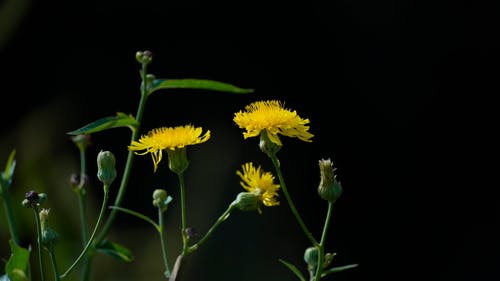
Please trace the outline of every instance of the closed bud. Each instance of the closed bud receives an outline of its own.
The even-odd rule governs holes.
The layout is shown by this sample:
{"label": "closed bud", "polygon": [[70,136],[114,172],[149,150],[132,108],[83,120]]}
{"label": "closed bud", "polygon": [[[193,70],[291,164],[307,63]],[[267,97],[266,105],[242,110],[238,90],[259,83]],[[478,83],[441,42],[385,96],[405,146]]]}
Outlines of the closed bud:
{"label": "closed bud", "polygon": [[321,198],[330,202],[333,203],[341,196],[342,192],[342,187],[340,183],[336,178],[336,176],[334,173],[335,169],[333,168],[333,164],[330,159],[323,159],[319,161],[320,174],[321,178],[320,179],[320,183],[318,187],[318,193]]}
{"label": "closed bud", "polygon": [[318,258],[319,252],[318,248],[314,247],[310,247],[306,249],[304,253],[304,261],[307,263],[309,272],[316,272],[317,267],[318,263]]}
{"label": "closed bud", "polygon": [[257,192],[240,192],[235,199],[232,204],[239,209],[243,211],[253,211],[258,210],[260,213],[261,201]]}
{"label": "closed bud", "polygon": [[109,151],[102,151],[98,153],[97,161],[98,171],[97,175],[99,180],[104,184],[109,186],[112,183],[116,177],[117,173],[116,174],[115,163],[115,156]]}
{"label": "closed bud", "polygon": [[82,134],[80,135],[76,135],[71,137],[71,139],[80,150],[85,150],[91,143],[91,139],[90,135],[86,134]]}
{"label": "closed bud", "polygon": [[161,209],[161,211],[165,211],[167,208],[168,204],[172,201],[172,197],[168,196],[167,192],[165,190],[161,189],[156,189],[153,193],[152,198],[153,196],[153,203],[152,201],[153,206],[154,206]]}
{"label": "closed bud", "polygon": [[22,203],[24,205],[22,206],[31,207],[38,206],[39,202],[39,194],[35,191],[32,190],[25,193],[25,198]]}

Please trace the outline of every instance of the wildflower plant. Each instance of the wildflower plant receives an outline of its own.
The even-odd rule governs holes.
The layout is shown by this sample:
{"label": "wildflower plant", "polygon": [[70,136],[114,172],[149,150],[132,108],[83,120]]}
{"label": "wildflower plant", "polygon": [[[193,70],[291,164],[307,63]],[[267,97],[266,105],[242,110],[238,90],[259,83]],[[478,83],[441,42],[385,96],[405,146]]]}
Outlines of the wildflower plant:
{"label": "wildflower plant", "polygon": [[[268,156],[274,167],[274,173],[263,169],[261,165],[250,162],[244,163],[235,173],[240,179],[240,185],[243,190],[235,188],[235,198],[203,235],[195,236],[189,226],[186,199],[193,191],[186,188],[185,173],[189,167],[189,147],[210,141],[212,132],[208,129],[189,124],[173,126],[165,119],[165,126],[142,133],[141,128],[146,103],[151,95],[178,88],[193,89],[240,94],[248,94],[254,91],[219,81],[196,79],[158,79],[147,71],[153,60],[151,51],[136,52],[136,59],[140,66],[141,86],[136,116],[120,112],[113,116],[104,117],[68,133],[78,149],[80,158],[80,172],[72,175],[69,182],[78,202],[81,227],[81,251],[73,253],[74,259],[60,264],[56,263],[57,242],[68,237],[62,237],[50,226],[49,217],[57,216],[58,210],[51,210],[47,194],[30,188],[18,202],[28,209],[32,209],[37,240],[26,248],[16,225],[16,215],[12,207],[16,200],[10,197],[16,164],[15,149],[9,156],[0,177],[0,200],[4,206],[11,252],[6,263],[4,275],[0,275],[0,281],[35,280],[48,280],[47,275],[56,281],[68,279],[86,281],[91,280],[92,265],[96,254],[106,254],[127,262],[133,262],[134,256],[126,246],[107,240],[119,212],[139,219],[151,225],[158,235],[161,252],[158,256],[164,263],[163,276],[170,281],[182,280],[181,271],[184,259],[201,248],[234,210],[245,211],[255,211],[262,215],[262,208],[287,206],[310,245],[304,251],[304,268],[308,274],[308,279],[299,267],[281,258],[276,258],[302,281],[317,281],[330,274],[355,267],[356,264],[331,267],[334,253],[326,253],[327,234],[330,224],[333,205],[342,194],[342,186],[337,178],[331,159],[319,159],[320,178],[317,193],[328,205],[321,237],[317,240],[308,228],[292,198],[285,181],[278,155],[283,147],[282,137],[296,138],[301,141],[311,143],[314,136],[310,131],[310,120],[299,116],[296,111],[286,108],[284,102],[276,100],[255,101],[233,115],[233,122],[243,131],[243,139],[259,137],[258,148]],[[138,210],[133,210],[123,205],[133,168],[133,161],[136,156],[146,156],[150,155],[153,166],[151,177],[170,171],[177,176],[180,198],[173,198],[166,189],[156,188],[152,193],[152,205],[157,211],[157,218],[153,219]],[[88,223],[86,193],[90,177],[87,173],[87,149],[91,144],[91,134],[119,127],[128,127],[131,131],[125,163],[117,163],[115,155],[111,151],[103,150],[98,153],[96,160],[97,178],[102,184],[102,196],[100,212],[95,223]],[[168,245],[166,237],[165,218],[169,205],[180,200],[181,216],[180,236],[183,244],[174,262],[169,260]],[[50,259],[51,270],[45,268],[46,254]],[[118,175],[116,166],[124,164],[123,173]],[[109,198],[110,188],[116,190],[116,197]],[[38,261],[38,271],[31,264],[32,258]],[[164,158],[168,164],[168,170],[163,168]],[[80,268],[78,279],[73,272]],[[87,225],[93,225],[91,232]],[[34,247],[36,254],[31,253]]]}

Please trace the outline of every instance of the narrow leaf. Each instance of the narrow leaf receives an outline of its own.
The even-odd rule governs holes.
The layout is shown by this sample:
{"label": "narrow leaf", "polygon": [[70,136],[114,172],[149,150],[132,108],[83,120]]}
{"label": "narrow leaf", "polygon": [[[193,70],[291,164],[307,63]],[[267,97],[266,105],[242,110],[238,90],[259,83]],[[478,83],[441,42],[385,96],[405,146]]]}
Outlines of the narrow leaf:
{"label": "narrow leaf", "polygon": [[130,262],[134,260],[134,258],[132,254],[128,249],[121,245],[105,240],[97,246],[97,250],[112,257],[125,262]]}
{"label": "narrow leaf", "polygon": [[[16,150],[12,150],[10,154],[6,164],[5,169],[0,175],[0,183],[3,187],[4,188],[8,188],[10,185],[12,181],[13,176],[16,164],[15,156],[16,152]],[[1,189],[0,192],[1,194]]]}
{"label": "narrow leaf", "polygon": [[246,89],[238,87],[234,85],[222,82],[212,80],[200,79],[157,79],[153,81],[151,86],[148,92],[148,96],[149,95],[158,90],[163,89],[196,89],[226,92],[241,94],[244,94],[253,92],[253,89]]}
{"label": "narrow leaf", "polygon": [[302,274],[294,265],[281,259],[278,260],[285,265],[288,268],[302,281],[306,281],[305,277]]}
{"label": "narrow leaf", "polygon": [[349,265],[342,266],[336,267],[334,267],[324,271],[321,276],[322,277],[324,277],[330,274],[342,271],[353,268],[358,266],[358,264],[351,264]]}
{"label": "narrow leaf", "polygon": [[110,209],[114,209],[132,215],[145,221],[151,224],[158,230],[159,230],[159,227],[153,220],[146,216],[140,213],[126,208],[115,206],[109,206]]}
{"label": "narrow leaf", "polygon": [[28,250],[17,245],[13,240],[9,240],[11,251],[11,255],[5,267],[8,278],[12,281],[24,281],[28,280],[26,271],[27,272],[29,260],[29,250]]}
{"label": "narrow leaf", "polygon": [[116,116],[112,116],[101,118],[78,129],[67,133],[67,134],[72,135],[88,134],[97,132],[109,129],[121,127],[129,127],[133,132],[137,128],[138,124],[137,120],[131,115],[127,115],[123,113],[118,112]]}

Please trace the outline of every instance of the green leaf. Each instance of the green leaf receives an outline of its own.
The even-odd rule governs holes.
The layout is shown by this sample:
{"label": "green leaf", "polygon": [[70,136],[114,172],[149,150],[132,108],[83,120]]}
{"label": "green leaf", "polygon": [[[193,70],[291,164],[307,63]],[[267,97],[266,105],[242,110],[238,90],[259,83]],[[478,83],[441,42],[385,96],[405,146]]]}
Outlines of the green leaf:
{"label": "green leaf", "polygon": [[[16,152],[16,150],[12,150],[10,154],[6,164],[5,169],[1,174],[0,183],[4,188],[8,188],[10,186],[14,172],[16,164],[15,156]],[[1,194],[1,190],[0,188],[0,192]]]}
{"label": "green leaf", "polygon": [[78,129],[67,133],[67,134],[72,135],[88,134],[97,132],[113,128],[124,127],[129,127],[133,132],[137,128],[139,124],[135,118],[131,115],[127,115],[123,113],[118,112],[116,116],[112,116],[101,118]]}
{"label": "green leaf", "polygon": [[358,266],[358,264],[351,264],[349,265],[334,267],[324,271],[321,276],[322,277],[324,277],[330,274],[342,271],[353,268]]}
{"label": "green leaf", "polygon": [[253,89],[246,89],[238,87],[234,85],[222,82],[210,80],[202,79],[155,79],[148,90],[148,96],[154,92],[161,89],[196,89],[226,92],[241,94],[244,94],[253,92]]}
{"label": "green leaf", "polygon": [[97,246],[97,250],[112,257],[125,262],[130,262],[134,260],[134,258],[132,254],[128,249],[121,245],[105,240]]}
{"label": "green leaf", "polygon": [[24,281],[28,280],[26,271],[27,272],[29,260],[29,250],[16,245],[13,240],[9,240],[11,251],[11,255],[7,263],[5,268],[8,278],[12,281]]}
{"label": "green leaf", "polygon": [[305,277],[302,274],[294,265],[281,259],[278,260],[285,265],[288,268],[302,281],[306,281]]}

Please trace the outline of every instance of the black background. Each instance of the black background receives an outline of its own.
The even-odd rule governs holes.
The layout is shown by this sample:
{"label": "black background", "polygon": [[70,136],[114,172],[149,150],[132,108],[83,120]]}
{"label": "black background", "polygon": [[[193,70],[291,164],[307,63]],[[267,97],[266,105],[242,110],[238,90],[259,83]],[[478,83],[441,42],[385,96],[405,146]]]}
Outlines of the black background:
{"label": "black background", "polygon": [[[193,200],[192,216],[202,233],[239,191],[234,171],[245,161],[261,162],[267,170],[273,169],[269,161],[258,151],[256,138],[243,141],[240,130],[231,122],[233,114],[254,100],[279,99],[303,117],[311,120],[311,132],[316,135],[313,144],[287,138],[280,155],[289,188],[313,233],[318,237],[325,209],[315,194],[318,179],[317,160],[330,157],[338,168],[338,175],[344,186],[344,195],[335,205],[329,250],[337,252],[336,265],[359,263],[357,268],[331,276],[329,280],[493,280],[499,279],[499,199],[495,194],[498,184],[488,181],[494,152],[488,148],[498,127],[494,118],[497,109],[493,98],[498,92],[498,7],[474,2],[368,1],[239,2],[167,1],[121,1],[28,1],[11,33],[4,32],[0,51],[1,135],[0,157],[5,160],[13,147],[32,170],[51,164],[49,157],[68,160],[67,169],[77,167],[77,155],[65,133],[99,118],[121,112],[135,114],[140,80],[134,55],[137,50],[151,50],[155,59],[149,70],[159,78],[202,78],[223,81],[256,91],[246,96],[181,90],[153,95],[147,106],[142,130],[191,122],[212,130],[214,144],[193,148],[191,168],[204,174],[192,184],[204,192]],[[276,259],[283,258],[301,266],[303,250],[308,243],[296,225],[283,200],[279,209],[267,208],[262,215],[244,213],[234,214],[187,266],[188,280],[278,280],[290,280],[294,278]],[[152,185],[169,185],[171,194],[176,195],[175,180],[165,169],[153,177],[149,157],[136,158],[136,169],[125,205],[155,215],[149,207]],[[93,154],[104,148],[115,151],[120,162],[129,137],[125,128],[94,135]],[[115,237],[123,233],[134,235],[134,225],[144,226],[134,219],[119,217]],[[138,255],[137,260],[160,259],[160,251],[154,247]],[[15,186],[18,197],[36,183],[32,178]],[[141,273],[147,280],[160,279],[161,266]],[[156,239],[150,228],[144,227],[150,241]],[[0,245],[2,259],[6,257],[7,245]],[[88,195],[100,202],[99,193],[93,191]],[[74,200],[67,191],[59,200]],[[236,187],[222,190],[221,183]],[[54,221],[61,212],[54,207]],[[111,266],[122,268],[120,263],[111,262]]]}

